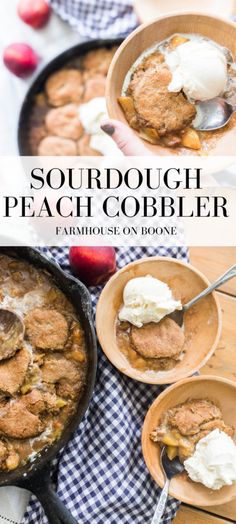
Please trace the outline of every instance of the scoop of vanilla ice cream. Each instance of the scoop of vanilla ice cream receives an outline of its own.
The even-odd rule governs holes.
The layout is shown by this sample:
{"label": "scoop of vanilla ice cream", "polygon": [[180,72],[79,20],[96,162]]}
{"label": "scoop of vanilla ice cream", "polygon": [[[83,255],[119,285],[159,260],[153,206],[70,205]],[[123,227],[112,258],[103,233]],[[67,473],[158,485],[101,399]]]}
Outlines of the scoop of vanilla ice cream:
{"label": "scoop of vanilla ice cream", "polygon": [[175,92],[183,90],[187,97],[194,100],[202,101],[214,98],[218,96],[225,91],[227,83],[227,60],[223,50],[212,43],[205,41],[199,41],[191,40],[180,45],[174,50],[166,55],[166,62],[172,74],[172,79],[168,87],[168,91]]}
{"label": "scoop of vanilla ice cream", "polygon": [[144,324],[152,322],[158,323],[163,317],[177,309],[182,309],[181,302],[174,299],[171,291],[167,284],[151,276],[147,275],[148,276],[134,278],[129,281],[124,288],[123,297],[123,305],[119,312],[119,320],[123,321],[127,321],[140,328]]}
{"label": "scoop of vanilla ice cream", "polygon": [[189,476],[193,481],[200,482],[209,488],[215,490],[219,489],[225,485],[232,485],[236,480],[236,447],[232,439],[225,432],[215,429],[197,443],[194,454],[184,462],[184,466],[187,471]]}
{"label": "scoop of vanilla ice cream", "polygon": [[81,122],[86,132],[91,134],[100,132],[100,122],[103,116],[107,116],[106,101],[104,97],[96,97],[85,103],[79,106],[79,114]]}
{"label": "scoop of vanilla ice cream", "polygon": [[79,116],[82,124],[86,132],[91,135],[90,143],[90,147],[102,153],[103,155],[118,156],[123,155],[119,149],[116,145],[112,138],[107,135],[101,130],[100,125],[102,118],[107,117],[106,102],[105,97],[95,97],[88,102],[80,105],[79,108]]}

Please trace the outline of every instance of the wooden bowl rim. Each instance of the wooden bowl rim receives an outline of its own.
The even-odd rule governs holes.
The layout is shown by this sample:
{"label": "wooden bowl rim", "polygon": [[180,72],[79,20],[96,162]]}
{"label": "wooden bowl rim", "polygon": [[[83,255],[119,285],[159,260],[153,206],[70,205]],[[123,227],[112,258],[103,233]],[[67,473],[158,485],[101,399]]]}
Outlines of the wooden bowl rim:
{"label": "wooden bowl rim", "polygon": [[[103,307],[104,294],[109,290],[115,280],[119,279],[120,275],[124,273],[131,268],[142,263],[160,261],[165,262],[165,261],[180,265],[181,266],[186,267],[199,276],[204,283],[209,286],[210,282],[205,275],[191,264],[185,262],[171,257],[159,256],[155,256],[151,257],[144,257],[129,263],[117,271],[109,280],[105,285],[99,297],[96,309],[96,320],[95,318],[97,336],[102,349],[104,353],[113,366],[128,377],[143,383],[155,385],[170,384],[176,383],[187,378],[188,377],[182,377],[179,379],[168,381],[165,377],[151,376],[144,377],[129,365],[125,370],[121,367],[116,365],[113,360],[112,355],[110,352],[109,347],[104,347],[103,340],[104,326],[100,320],[100,313]],[[222,314],[219,299],[215,292],[211,293],[215,303],[217,315],[217,330],[214,341],[211,348],[199,365],[189,371],[189,375],[192,375],[200,370],[212,356],[216,348],[220,338],[222,327]]]}
{"label": "wooden bowl rim", "polygon": [[[215,18],[220,18],[225,20],[229,20],[229,18],[227,17],[222,16],[219,14],[214,15],[212,11],[207,12],[199,11],[184,9],[183,11],[179,12],[175,10],[171,11],[165,15],[160,15],[160,17],[158,15],[153,18],[153,20],[158,17],[158,18],[162,18],[167,17],[172,15],[176,15],[189,14],[198,14],[207,16],[211,16]],[[137,9],[137,5],[135,0],[133,3],[134,5],[133,7],[137,17],[140,22],[140,25],[142,25],[150,23],[151,22],[143,22],[140,15],[139,9]],[[230,16],[234,16],[232,11]]]}
{"label": "wooden bowl rim", "polygon": [[[150,406],[145,416],[142,428],[141,439],[143,457],[148,470],[155,482],[159,487],[163,488],[164,484],[164,475],[163,480],[159,484],[152,474],[151,469],[152,469],[146,452],[146,428],[150,414],[150,411],[154,409],[159,402],[171,392],[176,389],[176,390],[183,385],[188,384],[194,382],[210,382],[222,383],[229,386],[234,388],[236,391],[236,383],[229,379],[215,375],[202,375],[200,376],[190,377],[182,380],[173,384],[160,393]],[[204,502],[204,507],[205,506],[214,506],[224,504],[229,502],[236,498],[236,493],[224,497],[223,503],[220,499],[218,504],[216,500],[212,501]],[[195,500],[191,500],[187,497],[183,496],[183,497],[177,499],[183,502],[195,506],[199,506]],[[170,487],[169,491],[169,495],[176,498],[175,491]],[[201,502],[200,506],[203,505]],[[196,483],[197,488],[198,483]]]}
{"label": "wooden bowl rim", "polygon": [[[143,23],[139,26],[121,43],[113,57],[108,72],[106,82],[105,94],[107,110],[110,119],[117,119],[123,123],[126,123],[133,132],[135,136],[138,136],[137,132],[130,127],[125,117],[123,119],[118,117],[114,109],[112,93],[113,91],[113,75],[118,63],[119,63],[120,56],[125,48],[130,45],[130,43],[137,34],[141,33],[147,28],[155,25],[155,24],[164,20],[170,20],[177,17],[184,19],[188,19],[190,17],[195,17],[202,20],[206,19],[211,20],[213,25],[216,20],[222,23],[222,25],[232,28],[236,32],[236,26],[235,22],[221,16],[212,16],[209,12],[209,14],[201,12],[191,11],[186,11],[181,14],[177,11],[169,14],[156,17],[150,22]],[[151,144],[140,138],[147,149],[147,155],[151,153],[154,155],[163,154],[172,156],[176,154],[170,149],[158,144],[156,145]],[[218,157],[219,153],[217,153]]]}

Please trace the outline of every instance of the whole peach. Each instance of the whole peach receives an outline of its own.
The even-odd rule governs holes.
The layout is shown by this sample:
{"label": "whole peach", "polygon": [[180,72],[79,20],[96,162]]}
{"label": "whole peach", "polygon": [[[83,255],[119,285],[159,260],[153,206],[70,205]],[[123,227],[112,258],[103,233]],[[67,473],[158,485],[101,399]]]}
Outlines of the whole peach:
{"label": "whole peach", "polygon": [[108,247],[74,246],[70,248],[69,255],[70,266],[74,274],[83,282],[89,286],[99,285],[108,280],[111,275],[115,273],[116,269],[116,255],[113,247]]}
{"label": "whole peach", "polygon": [[29,76],[36,69],[38,62],[38,57],[34,51],[29,45],[22,43],[13,43],[5,48],[3,56],[3,60],[5,65],[12,73],[21,78],[25,78]]}
{"label": "whole peach", "polygon": [[43,27],[48,21],[50,16],[51,10],[50,6],[46,0],[20,0],[17,11],[20,18],[27,24],[36,29]]}

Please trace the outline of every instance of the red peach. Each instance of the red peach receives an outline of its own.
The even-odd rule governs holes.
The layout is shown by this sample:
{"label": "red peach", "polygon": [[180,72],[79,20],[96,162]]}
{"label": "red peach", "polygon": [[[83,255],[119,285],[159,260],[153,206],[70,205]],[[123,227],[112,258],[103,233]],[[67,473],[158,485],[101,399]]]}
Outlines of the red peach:
{"label": "red peach", "polygon": [[28,77],[36,68],[38,63],[38,57],[34,51],[29,45],[22,43],[14,43],[5,48],[3,56],[3,60],[6,67],[14,74],[19,77],[24,78]]}
{"label": "red peach", "polygon": [[116,272],[116,255],[113,247],[99,247],[81,246],[79,247],[71,247],[69,253],[69,259],[71,268],[74,273],[81,281],[90,286],[95,285],[99,285],[107,281],[110,276]]}
{"label": "red peach", "polygon": [[22,21],[29,25],[35,29],[41,28],[48,22],[51,12],[51,8],[46,0],[20,0],[17,10],[18,14]]}

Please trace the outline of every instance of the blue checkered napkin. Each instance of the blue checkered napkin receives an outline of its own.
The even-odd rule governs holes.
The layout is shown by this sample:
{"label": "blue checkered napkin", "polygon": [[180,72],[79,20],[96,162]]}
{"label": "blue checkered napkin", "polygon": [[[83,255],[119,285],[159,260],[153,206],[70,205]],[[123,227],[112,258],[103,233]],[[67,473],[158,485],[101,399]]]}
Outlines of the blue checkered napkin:
{"label": "blue checkered napkin", "polygon": [[[160,492],[160,490],[152,479],[145,465],[141,450],[141,429],[145,415],[150,405],[163,388],[136,382],[117,371],[109,362],[99,347],[98,349],[98,371],[94,394],[85,416],[76,432],[66,448],[58,457],[57,472],[57,491],[59,496],[73,514],[80,524],[150,524]],[[117,266],[121,267],[130,262],[142,257],[158,255],[170,256],[187,261],[187,248],[176,247],[170,248],[154,248],[136,247],[127,249],[121,248],[117,249]],[[33,496],[24,519],[23,524],[46,524],[47,520],[40,505]],[[48,256],[55,259],[65,270],[69,271],[67,248],[43,248],[43,252]],[[179,504],[174,498],[170,498],[161,524],[169,524],[175,516]],[[92,292],[92,301],[94,310],[102,287],[93,287]]]}
{"label": "blue checkered napkin", "polygon": [[81,36],[88,38],[101,38],[124,37],[138,25],[138,21],[133,9],[133,4],[132,0],[48,0],[55,12],[64,20],[68,22],[72,27],[78,31]]}

